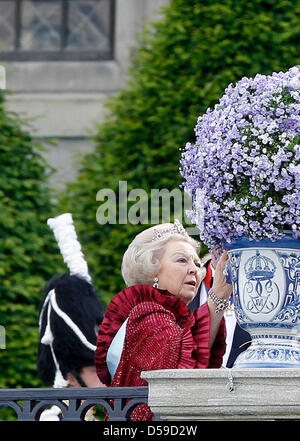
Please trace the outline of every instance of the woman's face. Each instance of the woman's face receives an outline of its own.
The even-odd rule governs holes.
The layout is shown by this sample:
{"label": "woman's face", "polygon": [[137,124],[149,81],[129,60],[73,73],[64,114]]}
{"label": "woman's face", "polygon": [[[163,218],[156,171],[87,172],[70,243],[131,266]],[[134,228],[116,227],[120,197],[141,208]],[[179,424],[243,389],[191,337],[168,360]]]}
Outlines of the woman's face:
{"label": "woman's face", "polygon": [[176,240],[172,240],[167,243],[160,261],[161,267],[157,275],[159,288],[166,290],[183,300],[187,304],[191,302],[197,293],[198,288],[201,281],[201,262],[193,246],[184,241]]}

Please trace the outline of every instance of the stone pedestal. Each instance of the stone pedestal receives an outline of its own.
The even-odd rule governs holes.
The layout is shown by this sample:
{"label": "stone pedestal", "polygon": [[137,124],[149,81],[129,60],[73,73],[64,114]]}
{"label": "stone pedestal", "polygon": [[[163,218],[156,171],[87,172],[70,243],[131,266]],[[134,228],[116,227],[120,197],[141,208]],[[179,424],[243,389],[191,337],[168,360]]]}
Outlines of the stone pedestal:
{"label": "stone pedestal", "polygon": [[300,369],[285,368],[222,369],[194,369],[145,371],[141,375],[149,383],[149,405],[154,414],[165,420],[173,421],[178,420],[256,420],[300,419]]}

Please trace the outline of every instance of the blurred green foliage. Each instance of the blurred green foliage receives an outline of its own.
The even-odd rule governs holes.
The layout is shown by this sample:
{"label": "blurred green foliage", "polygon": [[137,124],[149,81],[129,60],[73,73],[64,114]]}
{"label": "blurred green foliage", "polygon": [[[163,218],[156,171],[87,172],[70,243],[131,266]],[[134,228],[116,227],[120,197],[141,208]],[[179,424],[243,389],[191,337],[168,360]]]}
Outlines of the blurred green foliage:
{"label": "blurred green foliage", "polygon": [[0,388],[31,387],[37,387],[42,385],[37,375],[36,367],[38,343],[38,309],[41,301],[44,284],[56,272],[61,269],[62,264],[55,240],[52,233],[46,223],[46,219],[53,214],[52,210],[51,195],[47,187],[48,175],[50,171],[40,152],[41,146],[34,142],[29,132],[24,129],[25,122],[20,120],[19,116],[6,110],[3,92],[0,96],[0,236],[0,325],[5,328],[5,349],[0,349]]}
{"label": "blurred green foliage", "polygon": [[224,0],[220,2],[215,0],[172,0],[166,9],[164,18],[144,31],[140,38],[140,48],[132,63],[127,87],[108,102],[109,113],[104,123],[98,126],[94,137],[95,151],[84,158],[78,179],[69,186],[62,207],[71,211],[78,223],[78,230],[95,284],[105,302],[109,301],[114,294],[125,287],[120,272],[122,254],[131,240],[145,225],[120,224],[112,225],[99,225],[96,220],[97,209],[103,202],[96,201],[96,194],[100,189],[107,188],[113,189],[118,197],[119,180],[127,181],[128,189],[141,188],[147,191],[156,188],[172,190],[181,184],[179,169],[180,149],[189,141],[194,142],[194,128],[198,116],[216,103],[229,83],[234,82],[245,76],[252,76],[258,73],[269,74],[273,71],[285,70],[300,62],[300,2],[292,0]]}

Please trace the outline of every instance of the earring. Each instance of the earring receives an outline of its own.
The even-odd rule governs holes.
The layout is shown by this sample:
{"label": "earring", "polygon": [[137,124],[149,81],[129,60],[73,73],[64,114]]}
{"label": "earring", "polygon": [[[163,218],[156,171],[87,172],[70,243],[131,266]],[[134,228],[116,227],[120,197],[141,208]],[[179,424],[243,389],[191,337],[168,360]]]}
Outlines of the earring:
{"label": "earring", "polygon": [[156,276],[154,279],[153,287],[155,288],[159,288],[158,282],[158,278]]}

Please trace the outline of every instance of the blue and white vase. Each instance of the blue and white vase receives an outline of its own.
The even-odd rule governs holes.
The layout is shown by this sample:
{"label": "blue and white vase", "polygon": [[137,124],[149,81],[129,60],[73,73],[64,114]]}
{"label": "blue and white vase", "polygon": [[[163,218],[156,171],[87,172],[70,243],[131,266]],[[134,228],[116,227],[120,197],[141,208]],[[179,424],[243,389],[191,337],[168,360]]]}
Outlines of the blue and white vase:
{"label": "blue and white vase", "polygon": [[300,367],[300,240],[293,239],[292,235],[287,233],[283,239],[273,242],[269,240],[251,241],[244,237],[232,244],[226,244],[230,260],[229,270],[233,286],[234,307],[237,320],[241,327],[251,334],[252,343],[246,350],[239,355],[234,364],[233,368],[293,368]]}

